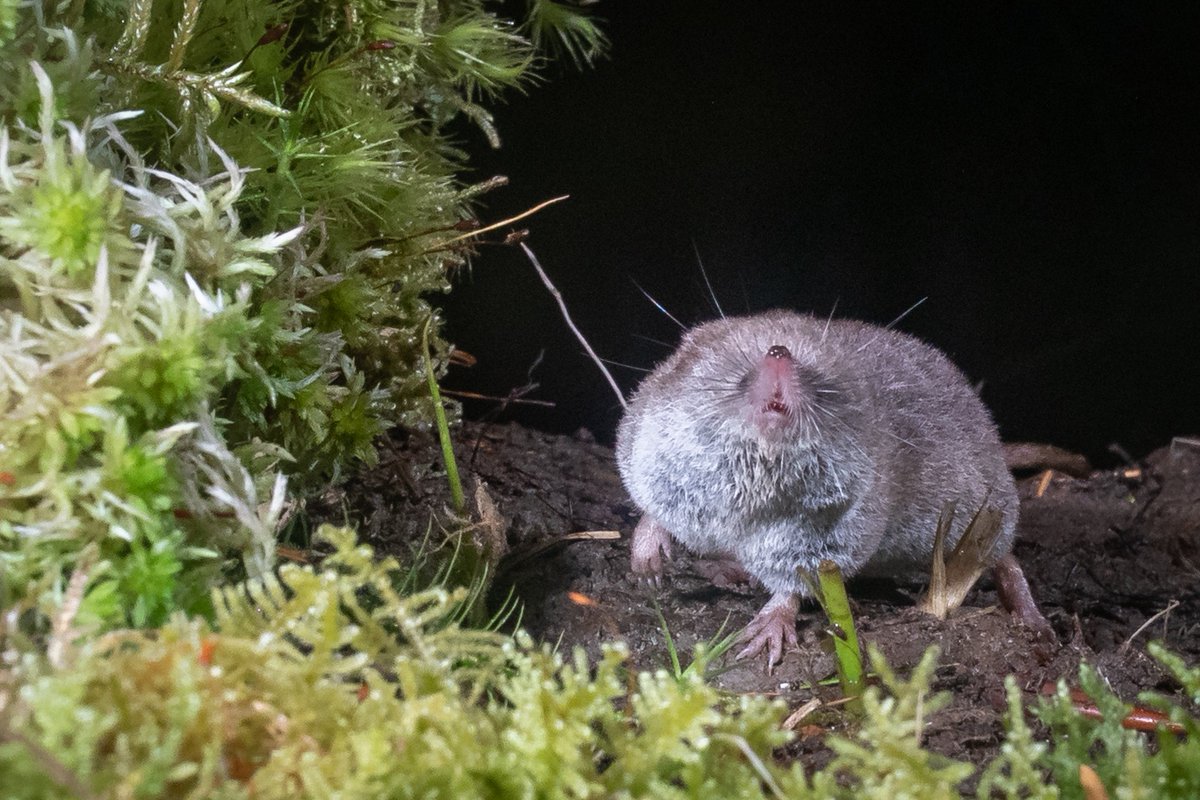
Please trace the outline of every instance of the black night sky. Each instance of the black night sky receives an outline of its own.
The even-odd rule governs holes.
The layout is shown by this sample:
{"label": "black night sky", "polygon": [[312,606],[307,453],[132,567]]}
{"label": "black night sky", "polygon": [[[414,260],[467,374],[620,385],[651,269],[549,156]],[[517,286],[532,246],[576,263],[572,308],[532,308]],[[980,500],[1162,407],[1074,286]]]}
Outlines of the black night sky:
{"label": "black night sky", "polygon": [[[793,3],[785,14],[762,4],[722,2],[640,3],[605,0],[594,7],[612,40],[611,57],[585,73],[554,66],[547,83],[510,98],[496,116],[505,147],[490,153],[476,132],[464,131],[461,142],[475,153],[476,179],[505,173],[512,185],[484,197],[483,219],[496,221],[561,193],[572,198],[520,224],[594,347],[606,358],[648,368],[665,356],[678,337],[679,329],[640,295],[634,279],[688,325],[715,316],[693,249],[694,241],[726,313],[792,308],[887,323],[924,296],[929,298],[899,325],[944,349],[982,388],[1006,439],[1046,441],[1082,451],[1101,464],[1116,462],[1105,448],[1115,441],[1137,457],[1179,435],[1200,433],[1200,108],[1200,4]],[[480,360],[474,368],[453,367],[446,387],[502,395],[523,384],[540,350],[535,397],[556,402],[556,409],[510,408],[503,418],[566,433],[583,426],[610,441],[620,414],[616,399],[566,328],[552,300],[519,250],[486,246],[444,305],[451,340]],[[613,368],[627,392],[636,385],[640,372]],[[470,402],[467,413],[478,417],[495,405]]]}

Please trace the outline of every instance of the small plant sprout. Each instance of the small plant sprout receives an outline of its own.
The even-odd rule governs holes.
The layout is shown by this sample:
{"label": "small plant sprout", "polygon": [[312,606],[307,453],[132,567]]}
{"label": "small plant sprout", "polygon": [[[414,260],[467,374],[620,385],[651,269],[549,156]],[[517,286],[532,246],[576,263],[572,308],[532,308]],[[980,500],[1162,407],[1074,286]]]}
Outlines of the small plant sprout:
{"label": "small plant sprout", "polygon": [[729,619],[728,615],[714,634],[706,641],[697,643],[693,650],[692,660],[685,668],[682,664],[677,647],[667,622],[656,599],[654,605],[655,612],[667,651],[671,675],[677,682],[682,683],[697,675],[708,681],[723,673],[728,668],[713,668],[712,665],[728,651],[738,639],[739,632],[735,630],[726,632]]}
{"label": "small plant sprout", "polygon": [[821,562],[815,576],[805,575],[807,580],[829,621],[839,682],[843,695],[849,699],[847,706],[857,714],[862,710],[861,698],[864,688],[864,675],[862,654],[841,571],[835,562],[827,559]]}

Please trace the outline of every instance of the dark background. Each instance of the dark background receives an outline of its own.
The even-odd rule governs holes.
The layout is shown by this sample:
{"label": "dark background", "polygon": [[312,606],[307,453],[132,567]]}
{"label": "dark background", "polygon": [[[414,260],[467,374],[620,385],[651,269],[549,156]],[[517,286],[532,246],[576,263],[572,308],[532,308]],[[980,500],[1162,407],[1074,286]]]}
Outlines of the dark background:
{"label": "dark background", "polygon": [[[512,184],[483,198],[484,221],[499,220],[561,193],[573,197],[517,225],[561,289],[577,323],[603,357],[647,368],[667,355],[680,330],[638,293],[634,279],[688,326],[715,315],[693,248],[695,243],[726,313],[788,307],[887,323],[924,296],[929,298],[899,325],[944,349],[982,389],[1006,439],[1049,441],[1113,464],[1112,441],[1139,457],[1175,435],[1200,433],[1196,396],[1200,383],[1200,113],[1200,4],[793,4],[786,14],[759,4],[724,2],[657,3],[604,1],[594,7],[612,41],[611,56],[586,73],[552,66],[548,83],[509,98],[496,117],[504,148],[490,153],[477,132],[463,131],[479,179],[504,173]],[[569,333],[554,303],[519,250],[486,246],[444,304],[450,339],[480,360],[474,368],[452,368],[447,387],[503,395],[528,381],[528,369],[544,348],[532,397],[555,401],[555,409],[509,407],[502,417],[564,433],[583,427],[611,441],[620,410],[605,381]],[[627,393],[642,373],[613,367]],[[467,402],[467,415],[479,417],[496,404]]]}

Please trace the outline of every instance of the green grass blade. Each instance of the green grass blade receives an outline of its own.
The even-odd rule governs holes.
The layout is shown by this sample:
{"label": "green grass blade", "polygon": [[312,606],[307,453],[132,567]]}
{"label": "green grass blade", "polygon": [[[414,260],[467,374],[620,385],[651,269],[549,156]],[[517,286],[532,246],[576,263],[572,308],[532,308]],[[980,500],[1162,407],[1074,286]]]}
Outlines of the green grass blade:
{"label": "green grass blade", "polygon": [[429,345],[429,331],[432,320],[431,316],[423,326],[422,339],[426,376],[431,396],[433,400],[435,417],[442,454],[450,487],[454,512],[461,514],[465,508],[465,499],[453,451],[448,424],[433,366]]}

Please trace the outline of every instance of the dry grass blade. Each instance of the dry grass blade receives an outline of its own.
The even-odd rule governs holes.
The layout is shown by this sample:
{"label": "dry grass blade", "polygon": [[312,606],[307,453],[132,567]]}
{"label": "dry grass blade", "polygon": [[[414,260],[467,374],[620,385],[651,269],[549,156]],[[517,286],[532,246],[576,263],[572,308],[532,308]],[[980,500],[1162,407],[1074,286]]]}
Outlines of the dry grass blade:
{"label": "dry grass blade", "polygon": [[917,608],[942,620],[953,610],[960,606],[965,597],[989,563],[988,557],[1000,535],[1002,527],[1002,516],[997,508],[984,506],[977,511],[947,559],[945,555],[945,541],[952,525],[955,510],[953,503],[948,503],[940,516],[935,536],[929,588],[918,602]]}
{"label": "dry grass blade", "polygon": [[939,517],[935,533],[929,586],[917,604],[918,609],[943,620],[950,610],[947,602],[946,577],[945,540],[953,520],[954,512],[954,503],[947,503]]}
{"label": "dry grass blade", "polygon": [[82,552],[69,580],[61,605],[53,619],[51,635],[47,645],[47,659],[54,668],[59,669],[65,665],[71,645],[79,635],[73,624],[82,602],[84,594],[91,576],[91,571],[98,557],[98,549],[93,543]]}
{"label": "dry grass blade", "polygon": [[807,701],[792,712],[784,721],[780,727],[785,730],[793,730],[806,718],[822,706],[822,701],[814,697]]}
{"label": "dry grass blade", "polygon": [[501,571],[510,570],[516,566],[541,555],[550,550],[567,543],[575,541],[600,541],[620,539],[621,532],[613,530],[598,530],[569,533],[539,542],[531,546],[514,550],[505,557],[501,565]]}
{"label": "dry grass blade", "polygon": [[517,215],[468,232],[437,244],[439,248],[465,240],[474,238],[530,216],[549,206],[568,199],[570,195],[563,195],[543,202]]}

